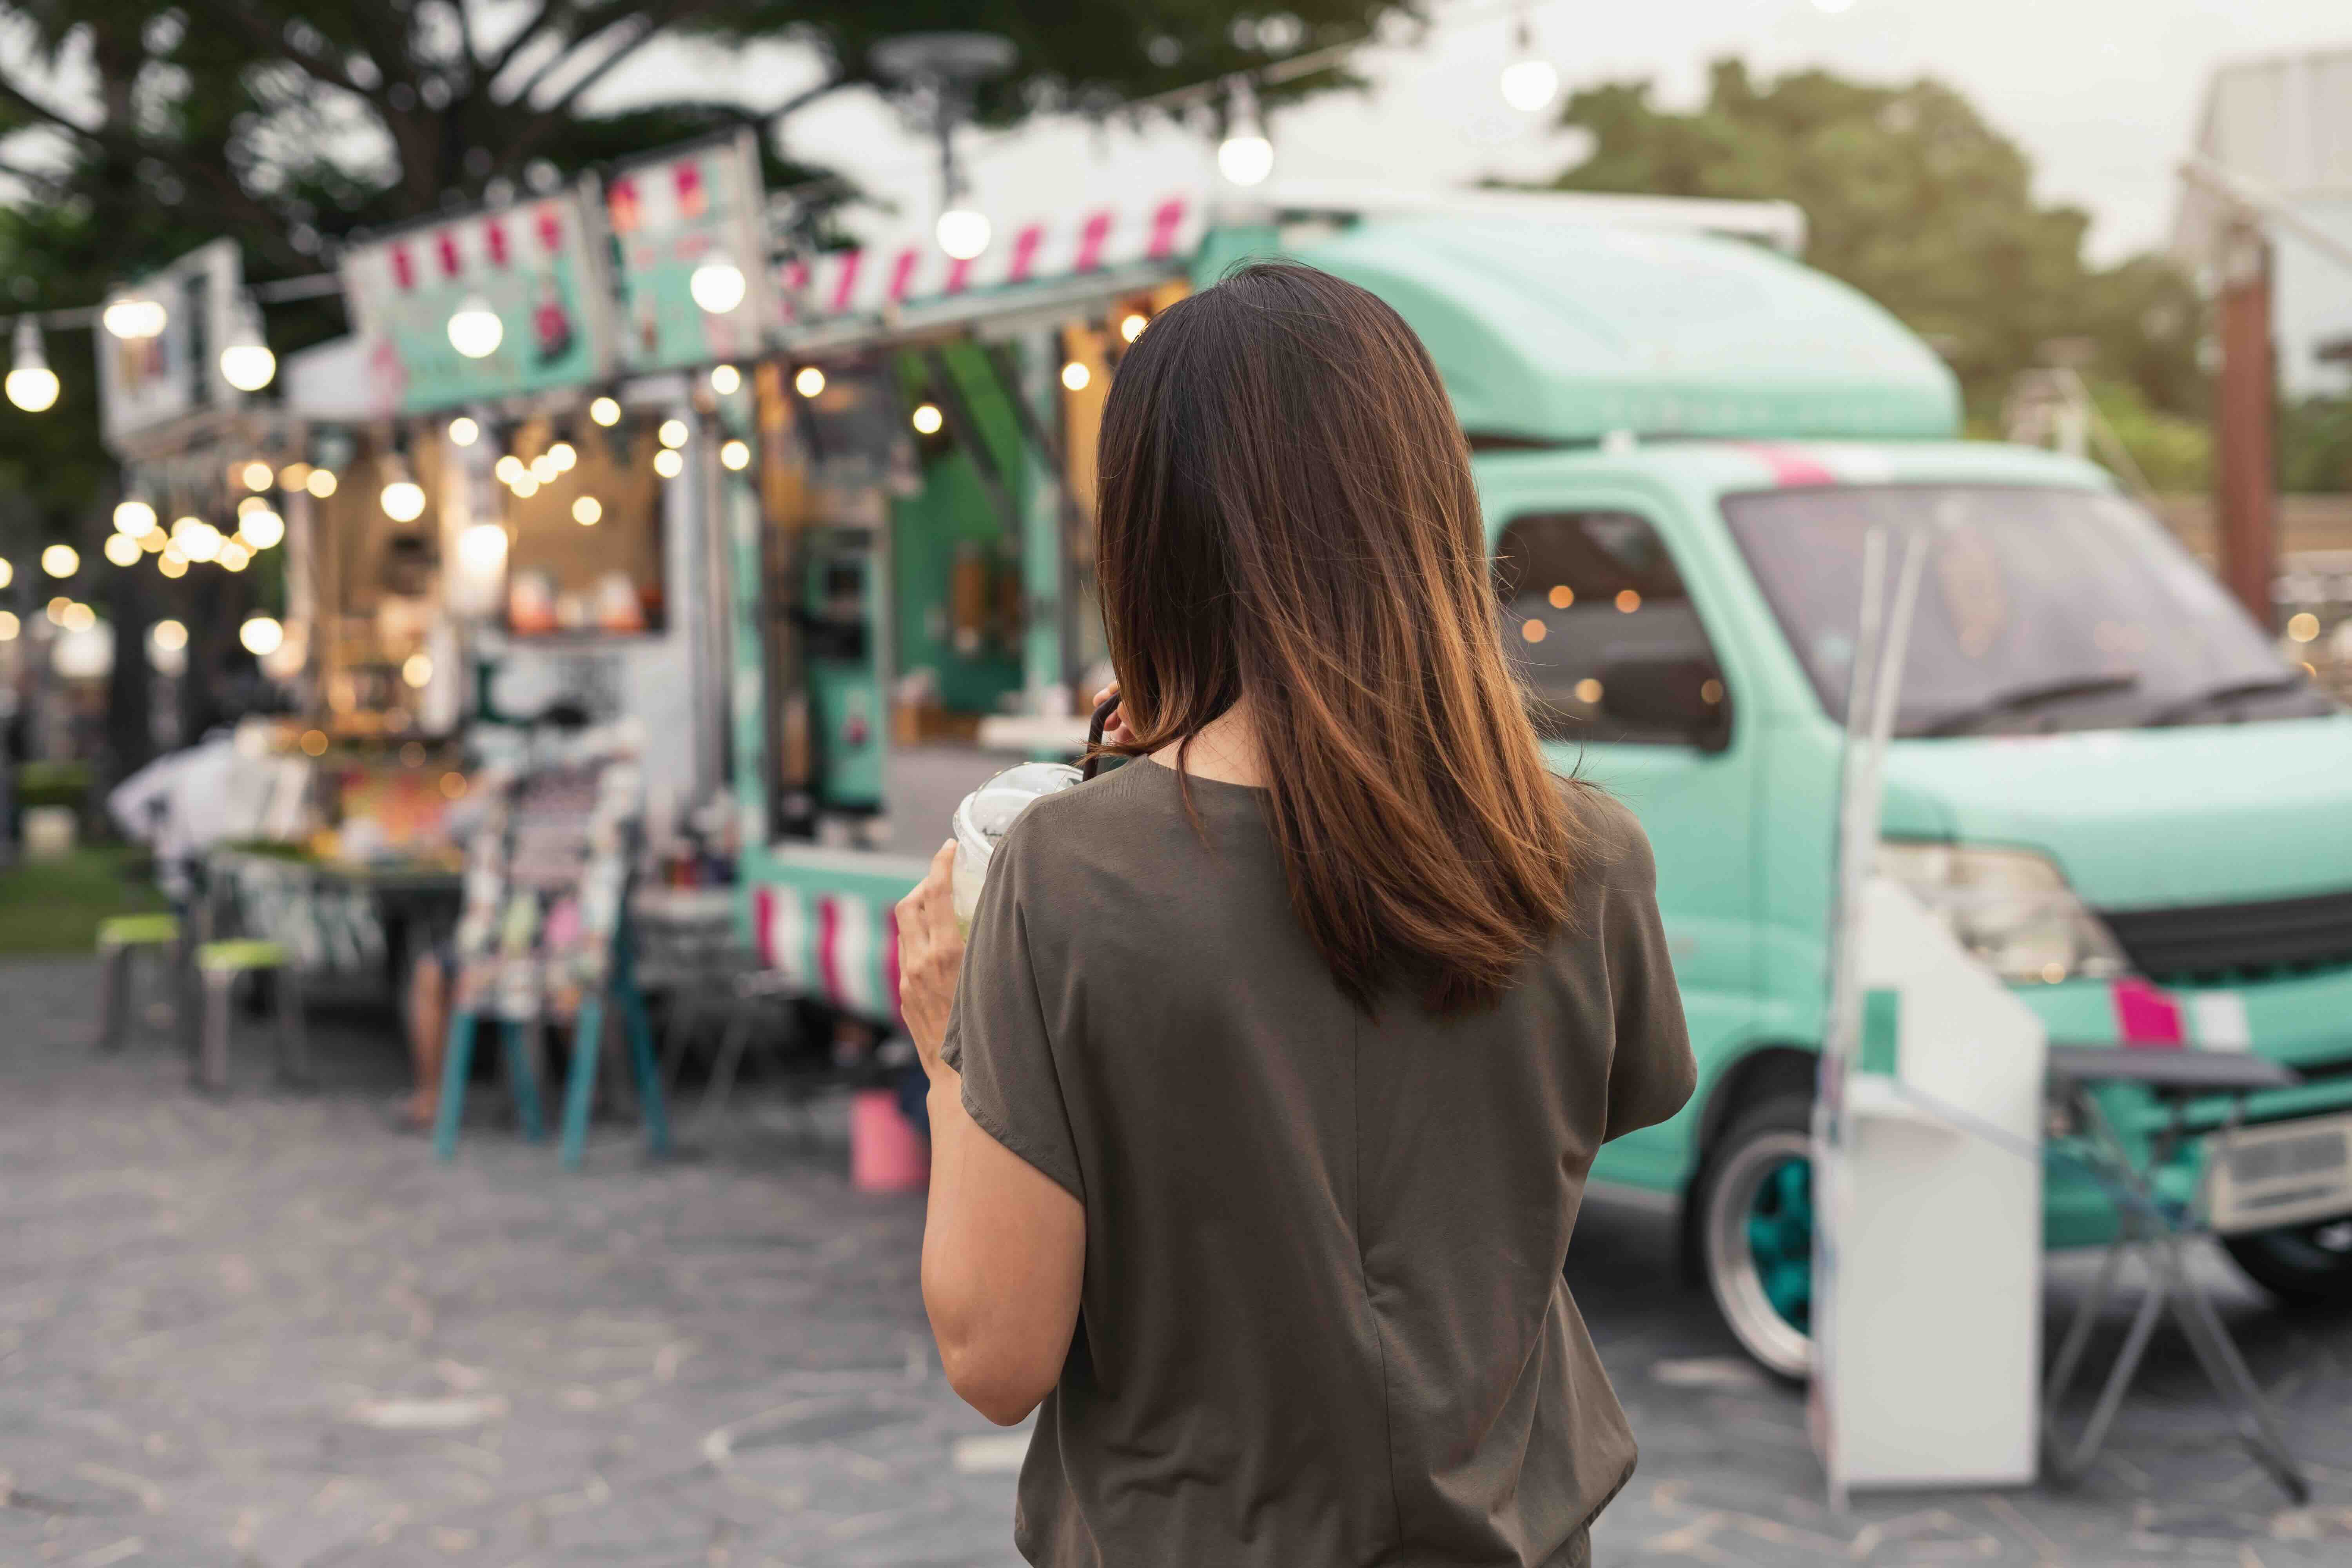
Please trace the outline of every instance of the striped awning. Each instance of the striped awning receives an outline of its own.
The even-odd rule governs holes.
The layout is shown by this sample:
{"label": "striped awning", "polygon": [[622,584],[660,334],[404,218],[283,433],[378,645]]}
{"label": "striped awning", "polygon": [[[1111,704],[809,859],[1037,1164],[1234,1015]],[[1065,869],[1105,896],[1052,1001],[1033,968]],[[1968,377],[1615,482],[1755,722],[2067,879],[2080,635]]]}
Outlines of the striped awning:
{"label": "striped awning", "polygon": [[789,319],[795,327],[806,328],[859,317],[882,317],[898,309],[991,291],[1048,284],[1094,274],[1117,273],[1148,263],[1181,266],[1199,246],[1206,225],[1208,202],[1198,193],[1179,192],[1132,204],[1100,205],[1018,222],[994,224],[992,244],[979,258],[967,261],[953,259],[941,251],[928,226],[898,233],[861,247],[785,259],[778,271]]}

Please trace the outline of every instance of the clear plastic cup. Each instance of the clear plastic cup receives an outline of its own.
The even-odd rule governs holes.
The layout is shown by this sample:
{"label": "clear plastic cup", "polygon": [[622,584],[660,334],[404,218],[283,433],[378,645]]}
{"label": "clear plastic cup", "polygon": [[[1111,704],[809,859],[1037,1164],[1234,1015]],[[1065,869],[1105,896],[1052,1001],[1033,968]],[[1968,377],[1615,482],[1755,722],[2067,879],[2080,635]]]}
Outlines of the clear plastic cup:
{"label": "clear plastic cup", "polygon": [[962,800],[953,814],[952,827],[956,848],[951,878],[952,905],[960,933],[968,937],[991,857],[1019,815],[1037,797],[1075,787],[1083,778],[1078,769],[1063,763],[1033,762],[1001,772]]}

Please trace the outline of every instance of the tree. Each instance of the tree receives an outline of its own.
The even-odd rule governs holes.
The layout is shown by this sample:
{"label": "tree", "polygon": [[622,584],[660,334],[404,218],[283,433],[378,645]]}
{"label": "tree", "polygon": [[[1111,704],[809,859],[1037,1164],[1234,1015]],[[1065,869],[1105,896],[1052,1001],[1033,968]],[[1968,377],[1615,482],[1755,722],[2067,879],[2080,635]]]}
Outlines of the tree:
{"label": "tree", "polygon": [[[326,268],[342,237],[732,125],[768,125],[829,93],[875,82],[869,51],[884,37],[940,27],[1002,32],[1019,47],[1016,69],[981,90],[976,113],[999,124],[1049,108],[1107,113],[1127,100],[1363,34],[1386,13],[1412,11],[1414,0],[1286,0],[1280,14],[1229,0],[416,0],[326,5],[255,0],[0,0],[0,171],[25,196],[0,213],[0,257],[12,281],[0,310],[89,305],[107,288],[222,235],[239,242],[249,279],[263,282]],[[0,406],[0,552],[16,557],[50,538],[72,538],[96,574],[113,479],[100,441],[86,335],[51,334],[65,390],[56,408],[37,416]],[[593,108],[595,88],[663,37],[786,39],[807,48],[821,68],[813,85],[761,102],[691,98],[609,113]],[[332,300],[269,310],[266,331],[280,355],[345,330]],[[192,577],[157,587],[166,613],[191,603]],[[772,184],[818,174],[783,163],[769,149]],[[139,622],[117,625],[125,658],[136,658]],[[1326,71],[1289,89],[1307,91],[1339,79]],[[829,195],[856,195],[854,170]]]}
{"label": "tree", "polygon": [[2084,213],[2034,199],[2028,159],[1950,89],[1931,80],[1881,87],[1809,69],[1759,83],[1737,59],[1716,62],[1706,102],[1687,115],[1658,110],[1645,82],[1613,82],[1576,93],[1560,118],[1593,137],[1591,154],[1552,182],[1558,188],[1795,201],[1808,216],[1807,261],[1874,298],[1939,349],[1960,378],[1972,418],[1990,422],[2017,372],[2046,362],[2047,346],[2059,339],[2088,339],[2087,377],[2128,383],[2151,408],[2176,415],[2200,407],[2205,382],[2196,357],[2203,311],[2190,282],[2164,258],[2146,255],[2101,270],[2084,261]]}

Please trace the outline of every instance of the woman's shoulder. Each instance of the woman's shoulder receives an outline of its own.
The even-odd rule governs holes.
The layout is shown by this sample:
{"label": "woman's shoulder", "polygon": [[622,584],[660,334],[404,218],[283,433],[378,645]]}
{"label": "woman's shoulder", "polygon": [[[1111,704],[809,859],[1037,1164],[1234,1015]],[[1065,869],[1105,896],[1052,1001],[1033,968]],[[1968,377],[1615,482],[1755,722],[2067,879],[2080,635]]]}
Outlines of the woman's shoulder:
{"label": "woman's shoulder", "polygon": [[1580,846],[1584,878],[1614,886],[1645,889],[1654,884],[1654,859],[1648,837],[1635,813],[1597,784],[1583,779],[1554,775],[1567,813]]}

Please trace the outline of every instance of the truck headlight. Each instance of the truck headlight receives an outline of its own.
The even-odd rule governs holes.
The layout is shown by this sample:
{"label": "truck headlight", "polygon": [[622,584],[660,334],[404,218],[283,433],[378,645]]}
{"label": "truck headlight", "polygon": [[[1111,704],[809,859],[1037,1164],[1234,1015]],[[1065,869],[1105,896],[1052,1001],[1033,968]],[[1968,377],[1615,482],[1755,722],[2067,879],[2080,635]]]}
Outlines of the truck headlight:
{"label": "truck headlight", "polygon": [[1878,870],[1904,885],[1944,921],[1964,949],[2009,983],[2056,983],[2071,979],[2111,977],[2126,972],[2127,962],[2112,934],[2081,901],[2053,860],[2033,851],[1906,840],[1881,840]]}

